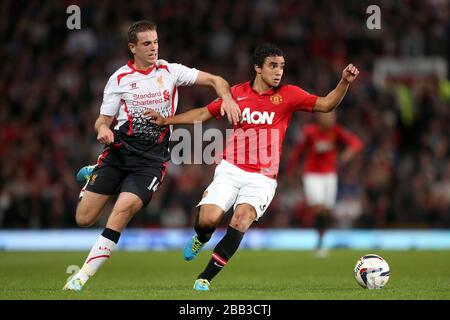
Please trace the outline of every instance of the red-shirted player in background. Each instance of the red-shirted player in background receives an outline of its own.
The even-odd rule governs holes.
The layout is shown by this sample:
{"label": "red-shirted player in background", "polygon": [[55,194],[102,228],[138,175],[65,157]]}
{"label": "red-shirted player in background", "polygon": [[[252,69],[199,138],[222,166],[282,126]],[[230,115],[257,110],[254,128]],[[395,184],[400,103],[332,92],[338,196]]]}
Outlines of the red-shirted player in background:
{"label": "red-shirted player in background", "polygon": [[342,143],[347,147],[341,154],[339,158],[339,164],[344,165],[350,161],[363,147],[362,141],[355,135],[340,125],[336,123],[336,116],[335,112],[316,114],[317,123],[311,124],[304,127],[303,132],[302,139],[294,148],[292,152],[287,166],[286,175],[291,177],[297,167],[302,155],[306,154],[303,170],[303,188],[307,206],[315,213],[315,226],[318,231],[319,237],[316,253],[317,257],[325,257],[327,252],[323,247],[323,236],[330,223],[331,212],[334,208],[336,201],[338,182],[337,173],[339,148]]}
{"label": "red-shirted player in background", "polygon": [[[334,90],[324,97],[309,94],[296,85],[281,85],[285,62],[283,51],[272,45],[268,44],[257,47],[251,59],[256,75],[253,81],[236,85],[230,90],[242,113],[241,123],[234,125],[233,135],[228,141],[221,162],[216,168],[213,182],[209,185],[198,205],[201,208],[194,227],[196,233],[184,249],[184,258],[191,261],[210,238],[226,212],[233,206],[234,212],[225,235],[214,248],[212,256],[206,268],[198,277],[194,285],[194,290],[209,290],[210,282],[228,262],[238,248],[246,230],[264,214],[275,193],[281,148],[287,127],[295,111],[320,112],[331,112],[342,100],[351,82],[355,80],[359,72],[357,68],[350,64],[342,71],[342,78]],[[217,99],[205,107],[194,109],[182,114],[165,118],[150,109],[145,113],[152,123],[162,126],[173,124],[184,124],[207,121],[213,117],[220,118],[220,106],[221,100]]]}

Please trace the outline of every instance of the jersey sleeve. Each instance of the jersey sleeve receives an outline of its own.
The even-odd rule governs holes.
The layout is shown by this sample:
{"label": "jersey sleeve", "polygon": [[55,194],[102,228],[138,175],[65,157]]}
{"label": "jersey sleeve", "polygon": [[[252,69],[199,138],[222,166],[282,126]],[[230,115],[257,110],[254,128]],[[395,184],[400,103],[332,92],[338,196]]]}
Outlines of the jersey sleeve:
{"label": "jersey sleeve", "polygon": [[102,104],[100,110],[100,114],[110,116],[115,116],[120,109],[121,101],[121,94],[118,89],[119,89],[117,83],[113,77],[111,77],[105,87],[103,95],[103,99]]}
{"label": "jersey sleeve", "polygon": [[171,64],[170,67],[171,70],[174,70],[174,74],[176,85],[177,86],[189,86],[193,85],[196,81],[199,73],[199,70],[194,68],[189,68],[181,64]]}
{"label": "jersey sleeve", "polygon": [[[219,119],[220,119],[222,115],[221,116],[220,110],[222,102],[222,99],[218,98],[217,98],[211,102],[207,105],[206,106],[209,112],[214,118]],[[234,86],[229,89],[234,100],[236,97],[237,85]]]}
{"label": "jersey sleeve", "polygon": [[338,135],[338,139],[342,142],[347,145],[355,151],[357,152],[361,150],[363,147],[363,143],[361,139],[357,136],[348,130],[341,126],[337,126],[338,130],[337,129]]}
{"label": "jersey sleeve", "polygon": [[214,118],[219,119],[221,118],[220,108],[222,103],[222,99],[218,98],[213,101],[209,103],[206,107],[207,108],[209,112]]}
{"label": "jersey sleeve", "polygon": [[313,109],[316,103],[316,101],[318,97],[315,95],[309,93],[297,86],[290,86],[290,95],[292,100],[293,106],[292,106],[294,111],[303,111],[312,112]]}

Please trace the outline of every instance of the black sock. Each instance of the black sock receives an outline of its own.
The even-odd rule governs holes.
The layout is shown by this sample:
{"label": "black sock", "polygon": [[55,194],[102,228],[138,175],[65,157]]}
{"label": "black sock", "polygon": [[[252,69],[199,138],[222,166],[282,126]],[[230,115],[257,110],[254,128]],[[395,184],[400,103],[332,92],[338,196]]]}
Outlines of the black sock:
{"label": "black sock", "polygon": [[225,235],[222,239],[216,246],[214,249],[211,260],[209,262],[206,268],[197,278],[206,279],[210,281],[218,274],[237,250],[239,246],[244,235],[244,232],[241,232],[229,226]]}
{"label": "black sock", "polygon": [[117,244],[120,237],[121,233],[111,229],[107,228],[106,227],[102,233],[102,236],[112,241]]}
{"label": "black sock", "polygon": [[200,226],[199,221],[199,214],[197,214],[196,217],[194,228],[194,229],[197,234],[197,238],[200,242],[205,243],[209,241],[213,234],[215,230],[215,227],[204,227]]}

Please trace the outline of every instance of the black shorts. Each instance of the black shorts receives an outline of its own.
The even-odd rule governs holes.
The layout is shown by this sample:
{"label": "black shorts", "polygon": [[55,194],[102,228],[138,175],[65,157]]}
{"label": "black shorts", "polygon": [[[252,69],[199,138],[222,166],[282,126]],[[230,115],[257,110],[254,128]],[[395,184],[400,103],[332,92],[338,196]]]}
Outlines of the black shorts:
{"label": "black shorts", "polygon": [[132,167],[119,165],[108,160],[114,159],[115,155],[109,154],[100,160],[93,172],[85,190],[99,194],[110,195],[115,195],[124,192],[129,192],[138,196],[142,200],[144,208],[148,204],[157,188],[162,182],[165,168],[165,164],[161,163],[151,163],[150,166],[136,166]]}

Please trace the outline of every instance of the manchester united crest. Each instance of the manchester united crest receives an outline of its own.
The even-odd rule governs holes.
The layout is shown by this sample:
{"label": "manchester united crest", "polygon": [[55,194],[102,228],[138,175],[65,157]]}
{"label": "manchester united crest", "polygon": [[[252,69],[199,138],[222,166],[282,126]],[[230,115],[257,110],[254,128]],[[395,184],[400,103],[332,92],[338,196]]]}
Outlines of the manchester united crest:
{"label": "manchester united crest", "polygon": [[283,101],[283,100],[282,96],[277,93],[278,94],[275,94],[271,96],[270,95],[270,100],[274,105],[278,105],[282,103]]}

